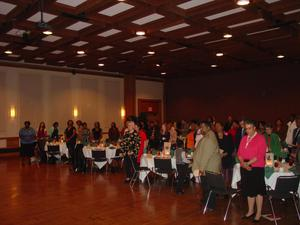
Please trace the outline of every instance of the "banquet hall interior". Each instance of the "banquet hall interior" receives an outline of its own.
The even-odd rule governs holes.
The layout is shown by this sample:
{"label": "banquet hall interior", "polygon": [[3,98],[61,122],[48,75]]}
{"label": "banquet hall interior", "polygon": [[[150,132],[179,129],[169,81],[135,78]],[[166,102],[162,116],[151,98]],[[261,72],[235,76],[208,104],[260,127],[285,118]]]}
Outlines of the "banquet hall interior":
{"label": "banquet hall interior", "polygon": [[300,92],[300,0],[0,0],[0,225],[33,225],[164,224],[204,224],[280,224],[291,225],[300,224]]}

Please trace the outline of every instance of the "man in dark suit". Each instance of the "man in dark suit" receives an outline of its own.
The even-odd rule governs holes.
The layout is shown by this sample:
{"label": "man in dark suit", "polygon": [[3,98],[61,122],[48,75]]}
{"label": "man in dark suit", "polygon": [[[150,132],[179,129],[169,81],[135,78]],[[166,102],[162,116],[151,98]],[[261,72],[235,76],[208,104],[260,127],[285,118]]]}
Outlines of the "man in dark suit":
{"label": "man in dark suit", "polygon": [[241,119],[239,122],[240,127],[238,128],[235,139],[235,147],[236,151],[238,150],[240,143],[241,140],[244,135],[246,135],[244,124],[244,119]]}

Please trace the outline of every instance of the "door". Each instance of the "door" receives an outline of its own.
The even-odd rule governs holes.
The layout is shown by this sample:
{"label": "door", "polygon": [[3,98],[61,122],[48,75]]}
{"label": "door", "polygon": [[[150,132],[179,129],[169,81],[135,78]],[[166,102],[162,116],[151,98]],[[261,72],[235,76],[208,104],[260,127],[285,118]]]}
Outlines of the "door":
{"label": "door", "polygon": [[159,124],[161,124],[162,120],[162,111],[161,100],[153,99],[138,99],[138,115],[145,118],[148,121],[155,121]]}

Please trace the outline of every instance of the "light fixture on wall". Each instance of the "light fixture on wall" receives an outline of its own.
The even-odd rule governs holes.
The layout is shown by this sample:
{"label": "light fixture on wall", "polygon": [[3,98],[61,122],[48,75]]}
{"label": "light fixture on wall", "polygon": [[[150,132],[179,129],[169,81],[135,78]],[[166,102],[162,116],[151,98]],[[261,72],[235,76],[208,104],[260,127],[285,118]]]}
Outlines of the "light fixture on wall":
{"label": "light fixture on wall", "polygon": [[14,106],[11,106],[10,111],[10,118],[13,119],[16,117],[16,110]]}
{"label": "light fixture on wall", "polygon": [[121,118],[124,119],[125,119],[126,113],[125,108],[123,106],[121,109]]}
{"label": "light fixture on wall", "polygon": [[73,110],[73,114],[74,118],[77,118],[78,116],[78,108],[75,106]]}

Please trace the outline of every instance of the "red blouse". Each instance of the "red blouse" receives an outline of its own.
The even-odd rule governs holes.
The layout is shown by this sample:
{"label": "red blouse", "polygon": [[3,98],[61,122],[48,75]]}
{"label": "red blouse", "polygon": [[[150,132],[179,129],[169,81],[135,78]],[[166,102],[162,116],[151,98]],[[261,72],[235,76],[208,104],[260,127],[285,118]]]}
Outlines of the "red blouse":
{"label": "red blouse", "polygon": [[267,147],[266,141],[263,135],[257,133],[251,140],[248,135],[243,137],[240,143],[238,151],[238,157],[240,157],[244,159],[245,160],[250,160],[255,157],[257,160],[256,162],[252,163],[251,167],[264,167],[265,165],[265,158]]}
{"label": "red blouse", "polygon": [[145,142],[147,139],[146,133],[142,130],[139,131],[140,141],[140,147],[138,152],[137,161],[139,164],[140,162],[140,160],[143,153],[144,152]]}

